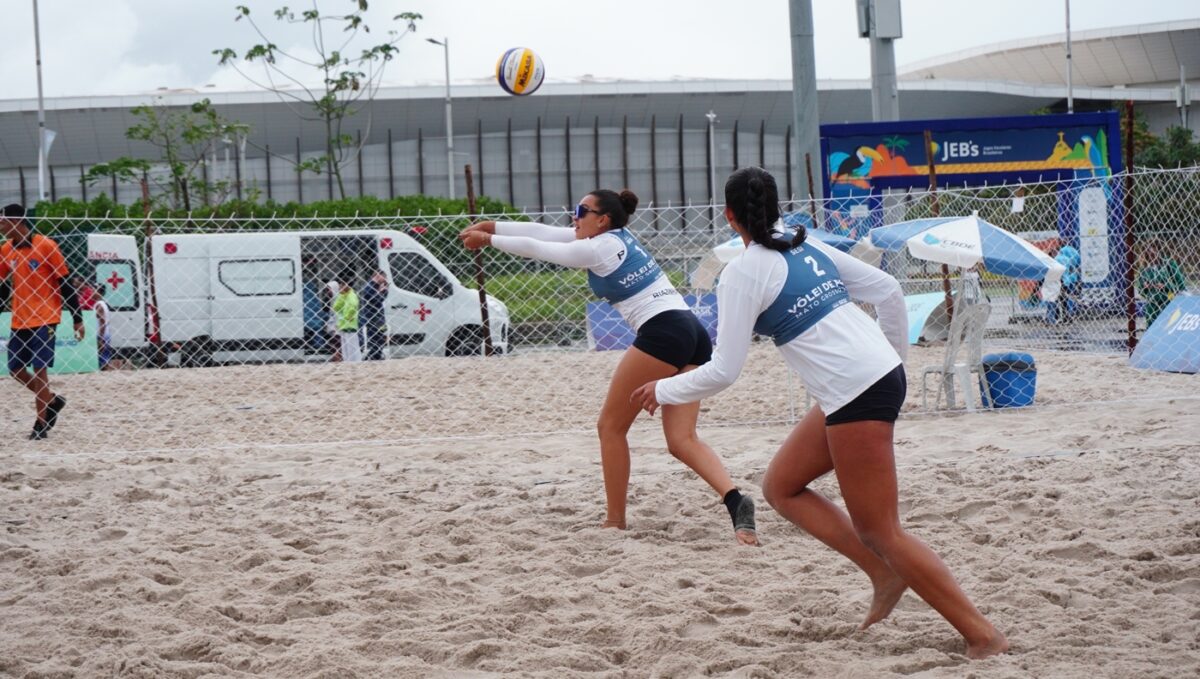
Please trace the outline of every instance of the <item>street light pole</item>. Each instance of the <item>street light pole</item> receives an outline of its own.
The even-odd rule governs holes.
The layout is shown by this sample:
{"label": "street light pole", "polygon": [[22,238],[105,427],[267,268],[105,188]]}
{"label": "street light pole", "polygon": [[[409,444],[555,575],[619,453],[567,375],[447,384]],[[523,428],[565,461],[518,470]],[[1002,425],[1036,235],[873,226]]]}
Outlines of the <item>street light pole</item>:
{"label": "street light pole", "polygon": [[47,153],[46,142],[45,113],[43,98],[42,69],[40,45],[40,33],[37,0],[33,0],[33,11],[35,42],[36,64],[38,99],[38,199],[43,200],[47,199],[46,188]]}
{"label": "street light pole", "polygon": [[427,42],[444,47],[445,54],[446,114],[447,154],[448,198],[455,199],[454,174],[454,162],[451,91],[450,80],[449,55],[448,37],[444,37],[441,41],[431,38],[427,38]]}
{"label": "street light pole", "polygon": [[1067,97],[1068,113],[1073,113],[1073,83],[1071,43],[1070,14],[1070,0],[1065,0],[1066,55]]}
{"label": "street light pole", "polygon": [[709,124],[710,160],[710,202],[715,204],[717,196],[716,191],[716,172],[715,131],[714,126],[717,121],[717,114],[711,110],[705,114]]}

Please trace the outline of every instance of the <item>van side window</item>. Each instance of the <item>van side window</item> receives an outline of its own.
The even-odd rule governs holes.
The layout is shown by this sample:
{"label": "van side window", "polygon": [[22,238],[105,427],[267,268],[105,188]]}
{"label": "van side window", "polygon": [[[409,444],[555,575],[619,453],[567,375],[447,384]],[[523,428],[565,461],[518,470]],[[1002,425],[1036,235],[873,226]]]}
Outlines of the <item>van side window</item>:
{"label": "van side window", "polygon": [[418,253],[408,252],[397,252],[389,255],[389,262],[394,283],[398,288],[418,294],[443,300],[453,293],[453,284],[424,257]]}
{"label": "van side window", "polygon": [[134,271],[134,262],[127,260],[100,260],[94,262],[95,276],[95,285],[105,287],[105,300],[112,311],[129,311],[136,310],[139,305],[138,284],[137,277]]}
{"label": "van side window", "polygon": [[294,261],[290,259],[249,259],[247,260],[231,260],[221,261],[218,265],[218,281],[237,296],[266,296],[295,294],[296,288],[296,274]]}

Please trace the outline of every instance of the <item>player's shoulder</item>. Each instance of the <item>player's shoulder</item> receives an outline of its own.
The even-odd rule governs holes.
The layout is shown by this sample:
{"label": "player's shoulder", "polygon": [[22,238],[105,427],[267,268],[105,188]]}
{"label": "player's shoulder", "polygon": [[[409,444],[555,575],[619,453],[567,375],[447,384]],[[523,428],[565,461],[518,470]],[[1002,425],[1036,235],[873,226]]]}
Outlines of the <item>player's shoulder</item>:
{"label": "player's shoulder", "polygon": [[587,239],[595,246],[607,248],[615,250],[623,250],[626,246],[626,241],[617,233],[613,231],[607,231]]}
{"label": "player's shoulder", "polygon": [[32,237],[32,243],[35,250],[48,252],[58,250],[58,244],[53,238],[40,234],[35,233]]}

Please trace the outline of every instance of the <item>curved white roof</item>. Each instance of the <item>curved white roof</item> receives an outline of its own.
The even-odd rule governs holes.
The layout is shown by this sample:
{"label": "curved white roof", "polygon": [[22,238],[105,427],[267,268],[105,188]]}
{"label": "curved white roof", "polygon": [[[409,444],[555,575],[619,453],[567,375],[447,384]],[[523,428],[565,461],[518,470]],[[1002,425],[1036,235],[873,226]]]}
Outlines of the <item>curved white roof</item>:
{"label": "curved white roof", "polygon": [[[1072,32],[1072,85],[1088,87],[1157,86],[1172,85],[1178,82],[1182,64],[1190,81],[1200,79],[1200,19]],[[1066,83],[1066,33],[1057,34],[1005,42],[970,49],[909,64],[899,69],[899,77],[906,80],[933,79],[1000,81],[1060,85]]]}

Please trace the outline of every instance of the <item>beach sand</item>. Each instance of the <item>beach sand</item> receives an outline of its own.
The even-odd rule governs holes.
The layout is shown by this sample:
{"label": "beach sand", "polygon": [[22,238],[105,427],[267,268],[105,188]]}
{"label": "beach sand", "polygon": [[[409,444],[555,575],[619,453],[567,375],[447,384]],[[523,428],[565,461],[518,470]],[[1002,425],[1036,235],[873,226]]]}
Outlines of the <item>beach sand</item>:
{"label": "beach sand", "polygon": [[[495,359],[406,359],[379,364],[241,367],[74,376],[53,379],[71,402],[48,441],[28,442],[32,400],[10,379],[0,392],[0,676],[556,677],[1181,677],[1200,676],[1200,403],[1195,376],[1134,371],[1118,356],[1039,352],[1037,408],[950,415],[920,413],[920,368],[940,359],[941,350],[915,348],[909,362],[910,396],[896,435],[903,524],[941,554],[973,600],[1010,637],[1012,653],[983,661],[967,661],[959,634],[910,592],[887,620],[864,632],[855,631],[869,604],[870,586],[850,563],[781,519],[761,500],[761,475],[805,397],[770,346],[757,345],[738,385],[705,403],[700,427],[741,486],[758,501],[761,548],[737,547],[720,498],[666,452],[655,419],[642,418],[631,434],[633,469],[627,532],[599,530],[604,500],[593,424],[617,353],[545,353]],[[815,486],[836,499],[836,481],[826,477]]]}

